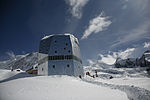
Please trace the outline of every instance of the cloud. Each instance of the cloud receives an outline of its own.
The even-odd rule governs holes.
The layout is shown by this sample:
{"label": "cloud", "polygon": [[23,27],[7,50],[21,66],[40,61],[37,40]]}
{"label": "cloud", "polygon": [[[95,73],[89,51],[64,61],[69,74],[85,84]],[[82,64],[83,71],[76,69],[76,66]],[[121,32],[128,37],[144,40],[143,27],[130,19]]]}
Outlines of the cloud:
{"label": "cloud", "polygon": [[[99,55],[101,59],[97,61],[100,63],[103,62],[101,63],[105,63],[109,65],[115,64],[114,63],[116,60],[116,55],[112,55],[108,54],[108,55],[99,54]],[[114,54],[115,54],[115,53],[114,52]]]}
{"label": "cloud", "polygon": [[89,66],[91,66],[95,64],[95,62],[93,60],[89,59],[87,61]]}
{"label": "cloud", "polygon": [[108,16],[104,16],[104,12],[101,13],[101,14],[91,20],[90,20],[88,28],[85,30],[81,39],[84,39],[89,38],[87,37],[93,33],[96,33],[106,30],[108,26],[112,23],[110,20],[108,20],[109,17]]}
{"label": "cloud", "polygon": [[65,0],[66,4],[68,4],[70,6],[70,10],[69,8],[71,14],[73,14],[71,15],[79,19],[82,17],[82,11],[83,7],[87,4],[89,0]]}
{"label": "cloud", "polygon": [[103,63],[110,65],[114,64],[116,60],[118,57],[122,59],[133,58],[141,57],[145,51],[150,50],[150,42],[145,42],[144,44],[143,42],[141,46],[141,44],[137,45],[135,46],[137,47],[132,48],[128,48],[124,50],[114,51],[110,51],[106,54],[102,54],[100,53],[98,54],[98,58],[97,60],[93,60],[89,59],[87,60],[89,64],[87,65],[92,66],[99,66]]}
{"label": "cloud", "polygon": [[144,22],[146,23],[143,23],[137,27],[131,30],[124,32],[126,33],[122,36],[118,36],[118,39],[114,42],[116,43],[111,46],[111,47],[115,47],[122,44],[134,41],[138,41],[138,40],[146,38],[150,38],[149,30],[150,26],[150,23],[148,22]]}
{"label": "cloud", "polygon": [[146,42],[141,45],[137,45],[136,47],[132,48],[128,48],[125,50],[120,50],[116,52],[109,51],[109,53],[104,55],[105,54],[98,54],[99,58],[97,62],[100,62],[98,63],[102,62],[107,64],[110,65],[114,64],[116,60],[118,57],[124,59],[130,58],[134,58],[141,57],[145,51],[150,49],[150,42]]}
{"label": "cloud", "polygon": [[15,56],[14,52],[10,51],[5,53],[12,59],[15,59],[16,56]]}
{"label": "cloud", "polygon": [[150,42],[145,42],[144,44],[144,48],[149,48],[150,46]]}
{"label": "cloud", "polygon": [[127,48],[127,49],[123,51],[121,50],[117,52],[109,52],[107,55],[99,54],[98,55],[101,59],[98,60],[98,62],[102,62],[107,64],[110,65],[114,64],[116,60],[118,57],[124,59],[129,58],[127,57],[132,57],[132,54],[135,50],[135,48]]}

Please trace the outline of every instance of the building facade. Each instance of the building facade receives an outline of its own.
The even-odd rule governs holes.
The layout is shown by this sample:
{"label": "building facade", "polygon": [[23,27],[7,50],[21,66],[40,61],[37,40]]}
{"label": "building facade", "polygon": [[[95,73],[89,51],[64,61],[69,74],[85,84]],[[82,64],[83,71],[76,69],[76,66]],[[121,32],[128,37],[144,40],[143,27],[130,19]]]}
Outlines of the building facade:
{"label": "building facade", "polygon": [[83,68],[82,64],[82,60],[81,60],[79,44],[78,39],[74,37],[74,36],[70,34],[66,34],[62,35],[61,34],[59,35],[50,35],[45,37],[41,39],[40,44],[39,52],[38,57],[38,75],[64,75],[77,76],[81,77],[84,76]]}

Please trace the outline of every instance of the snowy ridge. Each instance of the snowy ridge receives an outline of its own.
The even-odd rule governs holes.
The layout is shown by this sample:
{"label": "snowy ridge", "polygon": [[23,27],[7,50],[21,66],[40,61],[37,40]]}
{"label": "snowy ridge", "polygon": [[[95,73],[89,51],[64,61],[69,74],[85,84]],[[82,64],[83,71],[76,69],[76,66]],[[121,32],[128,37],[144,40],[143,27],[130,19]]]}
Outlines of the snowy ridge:
{"label": "snowy ridge", "polygon": [[34,53],[28,53],[30,54],[16,56],[16,58],[5,61],[0,62],[0,69],[11,69],[11,67],[14,69],[20,69],[24,71],[25,71],[37,65],[38,61],[37,57],[38,55],[38,53],[36,52],[32,52]]}
{"label": "snowy ridge", "polygon": [[129,58],[125,59],[117,58],[115,63],[115,67],[120,68],[122,67],[127,68],[132,68],[140,66],[141,67],[150,67],[150,51],[148,50],[146,51],[145,51],[141,58]]}

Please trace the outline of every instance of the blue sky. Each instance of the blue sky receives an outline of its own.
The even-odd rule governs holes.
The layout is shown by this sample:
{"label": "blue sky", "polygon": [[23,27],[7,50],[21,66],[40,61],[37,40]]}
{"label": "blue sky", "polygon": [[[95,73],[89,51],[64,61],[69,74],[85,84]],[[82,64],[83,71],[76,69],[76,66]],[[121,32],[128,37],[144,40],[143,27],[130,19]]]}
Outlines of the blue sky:
{"label": "blue sky", "polygon": [[139,54],[145,52],[141,50],[150,49],[149,46],[144,49],[138,49],[140,48],[144,48],[145,44],[150,42],[150,1],[148,0],[1,0],[0,3],[0,60],[6,59],[7,52],[13,51],[15,55],[38,51],[40,39],[44,36],[52,34],[57,34],[70,33],[74,34],[74,36],[78,38],[80,43],[81,52],[84,64],[87,64],[87,59],[91,59],[93,60],[98,59],[102,57],[108,57],[108,54],[112,56],[114,52],[123,52],[127,50],[132,51],[132,48],[136,49],[134,53],[131,57],[139,56]]}

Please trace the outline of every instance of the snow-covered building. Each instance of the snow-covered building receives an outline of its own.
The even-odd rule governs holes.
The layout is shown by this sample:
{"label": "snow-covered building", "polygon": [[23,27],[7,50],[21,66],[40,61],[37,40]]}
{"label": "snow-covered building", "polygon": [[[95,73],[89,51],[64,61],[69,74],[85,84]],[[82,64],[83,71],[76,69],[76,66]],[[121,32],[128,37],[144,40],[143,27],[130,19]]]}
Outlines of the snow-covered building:
{"label": "snow-covered building", "polygon": [[82,60],[81,60],[79,44],[78,39],[74,37],[74,36],[70,34],[66,34],[62,35],[63,34],[59,34],[57,35],[53,35],[45,36],[45,37],[41,39],[40,44],[39,52],[38,57],[38,75],[64,75],[77,76],[81,77],[84,76],[83,68],[82,64]]}

